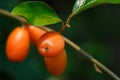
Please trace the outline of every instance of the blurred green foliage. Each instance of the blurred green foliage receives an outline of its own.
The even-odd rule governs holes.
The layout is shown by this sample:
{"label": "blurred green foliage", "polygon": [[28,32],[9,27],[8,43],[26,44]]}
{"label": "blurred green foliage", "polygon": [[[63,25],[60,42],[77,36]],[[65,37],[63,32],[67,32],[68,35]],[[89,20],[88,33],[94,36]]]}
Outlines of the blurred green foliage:
{"label": "blurred green foliage", "polygon": [[[74,42],[79,45],[83,49],[100,61],[104,64],[119,76],[120,76],[120,65],[119,60],[120,54],[120,21],[119,23],[120,15],[119,17],[120,11],[120,5],[119,5],[103,4],[105,5],[100,5],[96,7],[88,9],[88,10],[82,12],[78,15],[77,15],[72,19],[70,24],[71,28],[66,29],[63,33],[63,35],[67,37]],[[26,60],[24,62],[20,63],[14,63],[10,62],[6,59],[5,50],[5,43],[8,35],[13,29],[15,27],[20,25],[20,23],[6,16],[0,15],[0,80],[113,80],[110,76],[103,72],[103,74],[100,74],[96,72],[92,64],[83,57],[72,48],[68,45],[66,43],[66,49],[68,58],[68,62],[66,70],[64,74],[60,76],[53,76],[48,73],[46,69],[44,64],[43,57],[39,56],[39,55],[35,46],[31,43],[31,47],[29,53]],[[68,16],[71,12],[72,7],[74,2],[74,0],[41,0],[53,7],[60,17],[62,19],[65,21]],[[0,3],[0,8],[10,11],[18,4],[25,1],[26,0],[1,0]],[[56,25],[51,25],[50,27],[58,31],[60,28],[61,24],[54,24]]]}

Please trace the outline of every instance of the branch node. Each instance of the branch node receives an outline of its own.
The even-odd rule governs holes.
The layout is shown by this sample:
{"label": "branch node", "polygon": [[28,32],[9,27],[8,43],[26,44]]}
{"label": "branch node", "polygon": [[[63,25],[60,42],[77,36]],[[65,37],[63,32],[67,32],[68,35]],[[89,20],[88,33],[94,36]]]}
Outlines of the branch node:
{"label": "branch node", "polygon": [[103,73],[102,72],[100,69],[97,65],[93,63],[95,71],[99,73]]}

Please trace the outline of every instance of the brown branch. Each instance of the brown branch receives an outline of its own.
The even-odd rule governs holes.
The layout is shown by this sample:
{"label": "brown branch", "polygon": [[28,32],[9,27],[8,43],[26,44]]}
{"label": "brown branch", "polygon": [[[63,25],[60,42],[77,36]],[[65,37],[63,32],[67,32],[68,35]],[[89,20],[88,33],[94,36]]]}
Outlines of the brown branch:
{"label": "brown branch", "polygon": [[[120,80],[120,78],[118,76],[105,66],[92,56],[83,50],[76,44],[65,37],[64,38],[66,43],[68,44],[77,51],[88,60],[94,64],[99,67],[99,68],[107,73],[116,80]],[[7,10],[0,9],[0,14],[2,14],[15,19],[22,23],[23,24],[28,24],[27,21],[23,18],[17,16],[13,16],[9,13],[11,12],[5,11]],[[43,27],[41,28],[47,31],[52,31],[52,29],[45,27]],[[69,19],[68,22],[69,24]]]}
{"label": "brown branch", "polygon": [[11,15],[11,13],[6,10],[2,9],[0,9],[0,14],[7,16],[16,20],[20,22],[20,23],[25,25],[29,23],[24,19],[24,18],[16,16]]}

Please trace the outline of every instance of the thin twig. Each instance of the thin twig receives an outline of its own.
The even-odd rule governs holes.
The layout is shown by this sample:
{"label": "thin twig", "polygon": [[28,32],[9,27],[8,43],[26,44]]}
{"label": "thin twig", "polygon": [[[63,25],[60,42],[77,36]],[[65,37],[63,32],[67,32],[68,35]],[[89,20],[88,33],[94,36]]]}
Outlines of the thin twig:
{"label": "thin twig", "polygon": [[95,64],[101,69],[107,73],[116,80],[120,80],[120,78],[114,73],[104,65],[92,56],[83,50],[77,45],[71,41],[69,39],[65,38],[66,43],[68,43],[71,47],[72,45],[72,49],[73,48],[86,58],[94,64]]}
{"label": "thin twig", "polygon": [[[120,80],[120,78],[118,76],[105,66],[92,56],[83,50],[76,44],[65,37],[64,38],[66,43],[68,44],[77,51],[83,56],[94,64],[107,73],[116,80]],[[7,10],[0,9],[0,14],[2,14],[15,19],[24,24],[27,24],[26,20],[23,18],[17,16],[13,16],[9,13],[11,12],[5,11]],[[43,27],[41,28],[47,31],[52,31],[52,29],[45,27]]]}
{"label": "thin twig", "polygon": [[11,12],[6,11],[8,10],[0,9],[0,14],[7,16],[16,20],[20,22],[20,23],[25,25],[29,23],[24,19],[24,18],[16,16],[12,16],[10,13]]}
{"label": "thin twig", "polygon": [[65,28],[69,28],[71,26],[69,24],[71,20],[74,15],[72,14],[70,14],[67,19],[65,25],[63,21],[62,22],[62,27],[60,31],[61,34],[63,32]]}

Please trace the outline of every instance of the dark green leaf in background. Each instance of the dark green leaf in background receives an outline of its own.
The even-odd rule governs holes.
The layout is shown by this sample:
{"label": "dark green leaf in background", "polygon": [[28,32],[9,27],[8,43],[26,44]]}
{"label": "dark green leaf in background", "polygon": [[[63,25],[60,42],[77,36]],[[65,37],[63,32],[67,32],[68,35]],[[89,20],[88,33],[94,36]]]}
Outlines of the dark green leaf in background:
{"label": "dark green leaf in background", "polygon": [[75,15],[81,12],[82,11],[95,6],[101,4],[107,3],[116,4],[120,4],[120,0],[76,0],[76,2],[74,4],[73,8],[72,13]]}
{"label": "dark green leaf in background", "polygon": [[48,5],[47,4],[40,1],[29,1],[22,3],[18,5],[13,9],[11,13],[13,14],[11,15],[15,15],[24,17],[29,23],[33,25],[38,26],[48,25],[60,22],[61,20],[57,15],[53,9]]}

